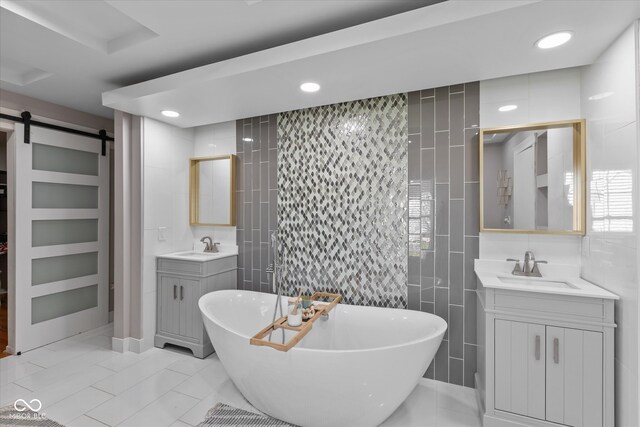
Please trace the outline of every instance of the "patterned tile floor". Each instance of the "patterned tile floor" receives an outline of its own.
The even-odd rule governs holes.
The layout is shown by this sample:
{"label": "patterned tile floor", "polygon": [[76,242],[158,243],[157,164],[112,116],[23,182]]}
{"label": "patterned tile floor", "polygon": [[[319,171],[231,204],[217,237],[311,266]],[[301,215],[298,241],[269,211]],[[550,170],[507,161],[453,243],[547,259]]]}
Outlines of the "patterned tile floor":
{"label": "patterned tile floor", "polygon": [[[110,350],[112,330],[111,325],[25,353],[20,357],[12,356],[0,359],[0,406],[11,404],[17,399],[40,399],[43,405],[41,413],[65,426],[133,426],[138,427],[193,426],[202,421],[208,410],[218,402],[257,412],[243,397],[230,380],[216,355],[203,360],[192,357],[189,353],[154,348],[141,354],[129,353],[122,354]],[[409,397],[393,415],[382,424],[387,427],[436,426],[447,427],[468,426],[481,427],[473,389],[423,379]]]}

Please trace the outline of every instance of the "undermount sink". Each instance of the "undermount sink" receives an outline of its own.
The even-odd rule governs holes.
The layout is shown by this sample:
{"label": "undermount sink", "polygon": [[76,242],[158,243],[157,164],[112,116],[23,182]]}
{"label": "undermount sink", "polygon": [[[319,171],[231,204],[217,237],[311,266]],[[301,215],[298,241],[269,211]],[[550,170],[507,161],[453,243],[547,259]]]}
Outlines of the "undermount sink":
{"label": "undermount sink", "polygon": [[173,254],[173,256],[179,257],[192,258],[214,258],[220,255],[220,253],[219,252],[215,253],[209,253],[190,251],[186,251],[188,252],[181,252]]}
{"label": "undermount sink", "polygon": [[533,277],[502,276],[498,276],[498,279],[503,283],[507,284],[520,285],[540,287],[563,288],[568,289],[577,289],[577,287],[570,284],[570,283],[563,281],[551,280],[547,280],[543,278]]}
{"label": "undermount sink", "polygon": [[486,259],[475,259],[474,264],[474,271],[478,280],[480,295],[487,289],[495,289],[495,292],[528,292],[534,294],[542,294],[565,295],[606,299],[617,299],[617,296],[581,278],[579,267],[574,265],[550,263],[539,266],[542,277],[520,276],[512,274],[514,263],[510,261],[506,261]]}

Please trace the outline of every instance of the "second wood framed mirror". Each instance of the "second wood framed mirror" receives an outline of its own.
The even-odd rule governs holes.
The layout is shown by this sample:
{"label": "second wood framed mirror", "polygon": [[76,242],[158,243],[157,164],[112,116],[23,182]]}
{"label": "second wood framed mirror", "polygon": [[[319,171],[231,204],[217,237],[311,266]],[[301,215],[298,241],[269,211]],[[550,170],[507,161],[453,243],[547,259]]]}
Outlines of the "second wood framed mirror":
{"label": "second wood framed mirror", "polygon": [[517,233],[565,234],[583,235],[585,231],[585,171],[586,167],[585,144],[585,120],[562,121],[484,129],[480,130],[480,213],[481,231]]}
{"label": "second wood framed mirror", "polygon": [[235,171],[236,155],[224,155],[222,156],[201,157],[190,159],[190,206],[189,213],[191,225],[210,226],[236,226],[235,209]]}

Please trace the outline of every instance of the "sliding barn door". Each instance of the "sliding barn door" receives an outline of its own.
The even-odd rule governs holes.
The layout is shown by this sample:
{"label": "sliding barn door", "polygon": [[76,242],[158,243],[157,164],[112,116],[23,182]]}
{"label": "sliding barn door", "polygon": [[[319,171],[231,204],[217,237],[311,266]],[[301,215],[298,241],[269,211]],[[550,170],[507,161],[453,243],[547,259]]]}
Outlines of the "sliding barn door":
{"label": "sliding barn door", "polygon": [[15,250],[16,261],[15,278],[15,352],[23,352],[108,323],[109,163],[108,156],[101,156],[101,140],[31,126],[31,144],[24,143],[24,126],[16,123],[15,137],[16,229]]}

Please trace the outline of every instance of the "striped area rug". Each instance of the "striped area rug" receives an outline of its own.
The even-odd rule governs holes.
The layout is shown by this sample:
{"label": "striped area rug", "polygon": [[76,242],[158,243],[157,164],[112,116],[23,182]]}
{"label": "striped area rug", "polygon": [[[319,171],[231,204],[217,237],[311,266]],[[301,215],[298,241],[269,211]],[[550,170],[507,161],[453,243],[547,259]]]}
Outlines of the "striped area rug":
{"label": "striped area rug", "polygon": [[197,426],[200,427],[228,426],[239,427],[289,427],[296,427],[296,426],[274,418],[264,415],[257,414],[221,403],[217,403],[207,414],[204,421]]}

